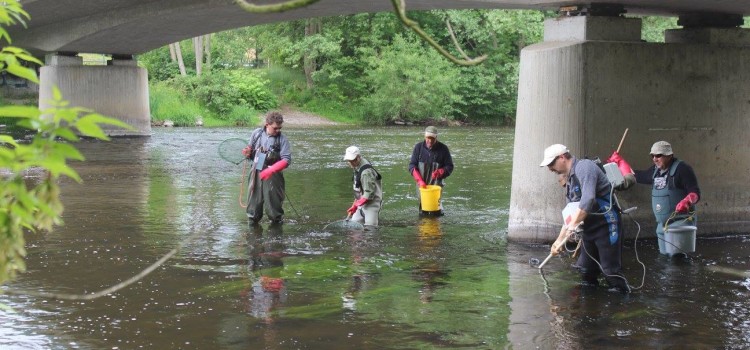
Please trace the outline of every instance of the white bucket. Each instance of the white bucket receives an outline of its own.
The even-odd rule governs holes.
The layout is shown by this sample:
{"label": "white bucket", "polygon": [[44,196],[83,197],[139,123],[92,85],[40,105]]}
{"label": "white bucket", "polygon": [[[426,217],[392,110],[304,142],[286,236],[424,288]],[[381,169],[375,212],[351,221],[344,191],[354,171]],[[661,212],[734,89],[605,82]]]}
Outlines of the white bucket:
{"label": "white bucket", "polygon": [[697,226],[685,225],[679,226],[675,225],[666,227],[664,234],[665,248],[667,254],[672,255],[682,253],[690,253],[695,251],[696,236]]}

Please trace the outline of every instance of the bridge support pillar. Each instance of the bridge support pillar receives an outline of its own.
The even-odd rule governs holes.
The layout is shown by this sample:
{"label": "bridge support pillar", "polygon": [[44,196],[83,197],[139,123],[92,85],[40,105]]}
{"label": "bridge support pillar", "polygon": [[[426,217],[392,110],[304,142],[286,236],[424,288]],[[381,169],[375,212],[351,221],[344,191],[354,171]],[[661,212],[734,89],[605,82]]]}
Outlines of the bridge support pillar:
{"label": "bridge support pillar", "polygon": [[116,127],[104,125],[105,132],[111,136],[147,136],[151,135],[148,83],[147,73],[145,69],[137,66],[136,61],[131,59],[127,60],[113,59],[109,65],[84,65],[80,56],[48,55],[44,66],[40,70],[39,109],[50,108],[49,102],[52,98],[53,87],[57,86],[65,99],[75,106],[90,108],[103,115],[119,119],[132,126],[135,130],[126,130]]}
{"label": "bridge support pillar", "polygon": [[[750,200],[750,183],[745,180],[750,163],[747,153],[750,128],[750,64],[750,30],[737,28],[692,28],[668,31],[664,44],[641,42],[639,18],[581,16],[548,20],[545,24],[545,41],[522,49],[521,58],[508,236],[511,241],[548,242],[554,240],[562,224],[561,210],[564,205],[564,195],[554,174],[539,166],[545,146],[556,143],[566,144],[574,156],[606,159],[617,147],[625,129],[630,129],[620,152],[635,169],[647,169],[652,163],[648,156],[651,144],[662,139],[672,143],[676,156],[692,165],[697,174],[702,193],[698,209],[700,217],[698,235],[750,232],[750,218],[745,214]],[[634,216],[643,227],[641,236],[654,236],[655,220],[651,211],[650,186],[638,185],[618,195],[623,207],[639,206]],[[626,237],[634,237],[636,229],[624,219]]]}

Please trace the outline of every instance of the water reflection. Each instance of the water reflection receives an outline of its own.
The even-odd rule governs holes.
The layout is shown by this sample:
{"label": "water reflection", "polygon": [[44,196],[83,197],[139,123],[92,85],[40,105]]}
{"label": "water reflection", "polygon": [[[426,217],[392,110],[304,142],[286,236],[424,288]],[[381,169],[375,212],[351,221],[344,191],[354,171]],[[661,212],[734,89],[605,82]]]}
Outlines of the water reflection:
{"label": "water reflection", "polygon": [[[503,236],[507,227],[513,130],[490,128],[446,128],[441,135],[458,160],[445,201],[446,217],[418,217],[413,181],[405,171],[412,143],[421,137],[422,128],[340,128],[284,130],[295,141],[295,162],[285,173],[291,207],[285,208],[289,219],[285,224],[250,227],[237,199],[242,168],[219,159],[215,146],[228,137],[247,137],[247,129],[157,129],[150,139],[118,139],[111,143],[85,141],[80,147],[90,161],[74,164],[84,179],[83,186],[66,180],[62,186],[66,225],[49,234],[28,236],[28,271],[9,287],[56,292],[89,293],[134,275],[188,238],[197,235],[178,255],[138,283],[109,296],[89,302],[63,302],[35,297],[0,296],[17,314],[1,313],[0,348],[88,349],[119,348],[191,349],[306,348],[312,349],[435,348],[682,348],[686,344],[698,348],[748,348],[750,284],[746,275],[721,272],[750,270],[750,238],[738,237],[699,241],[699,251],[688,259],[661,258],[653,241],[638,242],[637,253],[647,266],[645,277],[635,258],[636,248],[629,241],[623,256],[625,272],[635,286],[644,278],[644,288],[628,296],[577,286],[578,277],[566,258],[555,258],[545,267],[543,275],[528,263],[530,257],[545,258],[550,247],[507,244]],[[383,174],[384,202],[378,231],[324,230],[325,224],[342,219],[344,209],[351,203],[350,172],[340,160],[340,150],[358,143]],[[512,166],[526,166],[522,159]]]}
{"label": "water reflection", "polygon": [[415,268],[412,274],[415,280],[421,283],[419,300],[424,303],[431,302],[436,289],[442,284],[441,278],[447,277],[448,273],[443,267],[441,262],[445,259],[440,255],[440,246],[442,238],[442,233],[439,219],[431,217],[421,217],[418,226],[417,252],[418,256]]}
{"label": "water reflection", "polygon": [[241,297],[249,301],[248,311],[253,317],[263,320],[268,326],[274,322],[273,311],[281,306],[286,300],[287,296],[284,278],[274,275],[273,271],[283,267],[284,246],[282,238],[283,230],[282,224],[276,223],[270,223],[265,238],[262,225],[252,225],[252,232],[248,235],[250,263],[249,261],[250,287],[242,293]]}

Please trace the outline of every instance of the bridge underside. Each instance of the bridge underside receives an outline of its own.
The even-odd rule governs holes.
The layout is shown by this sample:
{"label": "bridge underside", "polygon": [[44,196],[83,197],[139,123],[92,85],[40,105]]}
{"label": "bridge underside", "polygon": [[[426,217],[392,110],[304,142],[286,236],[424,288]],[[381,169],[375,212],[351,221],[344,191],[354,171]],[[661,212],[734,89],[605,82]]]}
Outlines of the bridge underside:
{"label": "bridge underside", "polygon": [[[321,0],[309,6],[280,13],[264,14],[252,14],[242,10],[230,0],[103,0],[91,1],[69,0],[22,0],[25,9],[31,16],[27,29],[20,26],[9,28],[14,44],[40,54],[57,52],[92,53],[127,55],[143,53],[184,39],[235,28],[306,18],[387,11],[394,10],[389,0],[367,1],[335,0]],[[729,15],[737,16],[750,15],[750,0],[606,0],[590,1],[531,0],[405,0],[407,10],[454,9],[521,9],[556,10],[564,6],[580,5],[594,9],[620,8],[628,14],[649,14],[686,17],[702,14]],[[256,0],[258,4],[282,2],[278,1]]]}

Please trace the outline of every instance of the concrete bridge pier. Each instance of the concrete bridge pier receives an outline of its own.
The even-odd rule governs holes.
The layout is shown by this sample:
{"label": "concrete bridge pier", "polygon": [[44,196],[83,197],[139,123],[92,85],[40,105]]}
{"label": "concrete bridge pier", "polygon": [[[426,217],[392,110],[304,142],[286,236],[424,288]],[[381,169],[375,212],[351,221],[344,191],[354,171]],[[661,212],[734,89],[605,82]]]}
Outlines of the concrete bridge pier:
{"label": "concrete bridge pier", "polygon": [[78,106],[92,109],[101,114],[118,119],[132,126],[135,130],[124,130],[118,127],[104,125],[105,132],[111,136],[147,136],[151,135],[148,78],[146,69],[137,66],[136,60],[130,59],[113,59],[107,66],[83,65],[82,57],[53,54],[46,56],[46,65],[40,68],[39,109],[50,108],[49,102],[52,98],[53,85],[60,89],[64,99],[70,102],[72,106]]}
{"label": "concrete bridge pier", "polygon": [[[693,165],[703,194],[699,206],[699,236],[750,232],[750,217],[746,214],[750,200],[750,183],[746,180],[750,165],[750,157],[746,154],[750,148],[750,58],[750,30],[736,27],[743,21],[741,16],[728,17],[739,24],[726,25],[726,19],[717,21],[704,17],[679,19],[685,29],[667,31],[665,44],[641,42],[641,19],[598,16],[578,16],[547,20],[545,24],[544,42],[522,49],[521,59],[508,237],[511,241],[532,242],[552,242],[562,226],[561,210],[564,205],[563,189],[558,186],[555,175],[539,165],[545,146],[556,143],[566,144],[575,156],[607,158],[617,147],[625,129],[630,130],[620,152],[635,169],[645,169],[652,164],[648,155],[652,143],[659,140],[671,141],[677,157]],[[650,186],[638,185],[618,195],[624,208],[638,206],[634,216],[642,226],[641,237],[654,237],[655,223],[651,209]],[[625,220],[626,237],[632,238],[636,232],[634,225]]]}

